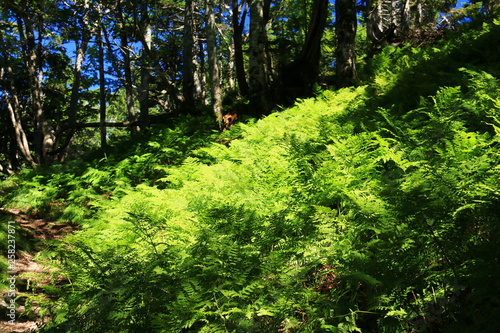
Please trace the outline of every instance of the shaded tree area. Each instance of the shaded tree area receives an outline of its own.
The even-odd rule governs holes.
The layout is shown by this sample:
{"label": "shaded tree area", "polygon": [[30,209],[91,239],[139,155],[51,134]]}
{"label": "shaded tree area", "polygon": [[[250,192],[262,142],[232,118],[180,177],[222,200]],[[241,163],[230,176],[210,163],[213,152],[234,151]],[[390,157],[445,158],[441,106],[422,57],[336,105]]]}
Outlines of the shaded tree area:
{"label": "shaded tree area", "polygon": [[293,59],[291,63],[284,65],[281,69],[281,79],[279,89],[281,89],[281,102],[288,105],[297,98],[311,95],[313,86],[317,82],[320,71],[321,49],[321,44],[322,38],[328,17],[328,0],[315,0],[312,5],[307,33],[299,54]]}
{"label": "shaded tree area", "polygon": [[[70,156],[77,156],[91,147],[103,149],[117,138],[145,131],[152,125],[187,115],[214,117],[214,128],[221,127],[223,114],[238,112],[244,116],[259,117],[270,113],[278,107],[292,105],[297,98],[312,96],[317,85],[330,85],[337,88],[358,84],[356,73],[356,54],[374,54],[388,43],[415,41],[423,42],[436,39],[436,27],[454,28],[454,15],[443,15],[451,12],[456,1],[436,2],[426,1],[408,2],[375,1],[281,0],[184,1],[164,0],[49,1],[5,0],[0,5],[0,45],[2,49],[0,63],[0,117],[2,124],[0,162],[4,174],[26,166],[31,168],[62,162]],[[476,11],[486,16],[493,12],[494,4],[490,1]],[[358,25],[367,33],[365,37],[356,32]]]}

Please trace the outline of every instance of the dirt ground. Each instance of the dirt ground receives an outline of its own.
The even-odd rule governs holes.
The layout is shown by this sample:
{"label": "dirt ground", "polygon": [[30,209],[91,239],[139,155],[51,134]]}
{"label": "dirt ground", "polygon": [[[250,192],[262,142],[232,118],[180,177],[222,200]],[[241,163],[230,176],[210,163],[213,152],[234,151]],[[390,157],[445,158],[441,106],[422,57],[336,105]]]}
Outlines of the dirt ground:
{"label": "dirt ground", "polygon": [[7,315],[8,311],[6,301],[8,301],[7,290],[0,291],[0,333],[17,332],[36,332],[39,327],[43,322],[47,322],[50,318],[46,316],[42,319],[39,313],[39,308],[34,301],[30,313],[26,313],[25,303],[28,297],[40,298],[47,302],[54,296],[44,294],[43,290],[43,286],[53,283],[52,279],[56,279],[56,286],[59,279],[63,278],[42,262],[34,259],[36,254],[43,248],[43,240],[61,239],[67,234],[77,229],[77,226],[67,223],[48,221],[40,217],[28,215],[21,211],[16,209],[6,210],[0,208],[0,213],[5,214],[10,214],[12,220],[16,221],[16,229],[22,238],[26,239],[31,243],[36,244],[33,250],[16,252],[17,257],[16,262],[17,275],[16,284],[17,293],[16,306],[16,318],[14,324],[9,323],[10,318]]}

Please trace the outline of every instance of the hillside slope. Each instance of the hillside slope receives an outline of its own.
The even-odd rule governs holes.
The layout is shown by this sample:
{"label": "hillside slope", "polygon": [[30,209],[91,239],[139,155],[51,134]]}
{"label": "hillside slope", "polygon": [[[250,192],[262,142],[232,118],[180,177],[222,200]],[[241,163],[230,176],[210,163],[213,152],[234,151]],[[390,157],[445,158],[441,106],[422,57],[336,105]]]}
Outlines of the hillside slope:
{"label": "hillside slope", "polygon": [[83,228],[59,243],[53,243],[43,255],[59,267],[69,283],[52,309],[52,321],[41,331],[52,332],[422,332],[493,332],[498,328],[499,269],[500,137],[499,26],[492,22],[432,49],[387,48],[368,63],[372,80],[357,88],[329,91],[251,124],[241,123],[218,138],[192,121],[174,128],[162,130],[129,152],[125,159],[119,153],[100,160],[22,174],[2,182],[2,205],[81,223]]}

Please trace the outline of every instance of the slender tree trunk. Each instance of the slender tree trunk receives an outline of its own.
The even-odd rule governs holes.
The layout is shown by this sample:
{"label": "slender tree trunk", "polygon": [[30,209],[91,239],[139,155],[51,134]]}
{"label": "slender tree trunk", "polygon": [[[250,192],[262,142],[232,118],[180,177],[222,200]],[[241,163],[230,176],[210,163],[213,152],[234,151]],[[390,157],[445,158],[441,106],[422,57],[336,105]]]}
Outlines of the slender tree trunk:
{"label": "slender tree trunk", "polygon": [[[18,97],[15,95],[6,98],[7,107],[9,114],[10,119],[15,132],[15,137],[17,144],[19,150],[24,158],[32,168],[36,168],[37,164],[33,158],[30,151],[28,140],[22,125],[18,108],[16,107]],[[13,103],[10,101],[14,101]]]}
{"label": "slender tree trunk", "polygon": [[355,46],[355,42],[357,27],[356,0],[336,0],[336,21],[335,25],[337,37],[336,58],[336,77],[337,85],[339,88],[356,85],[357,80],[356,63]]}
{"label": "slender tree trunk", "polygon": [[215,16],[213,8],[214,2],[210,0],[206,0],[206,16],[207,20],[206,25],[207,47],[210,85],[212,107],[220,128],[222,128],[222,93],[220,81],[220,75],[219,66],[217,60],[217,48],[216,31]]}
{"label": "slender tree trunk", "polygon": [[99,110],[100,122],[100,130],[101,148],[104,150],[106,147],[106,138],[107,134],[106,125],[106,88],[105,79],[104,56],[104,48],[103,33],[102,29],[100,29],[98,37],[99,56],[98,60],[99,66],[99,87],[100,85],[99,94],[100,97],[99,102],[100,106]]}
{"label": "slender tree trunk", "polygon": [[36,168],[37,164],[32,156],[26,134],[22,125],[19,99],[17,95],[17,91],[14,80],[14,74],[10,63],[10,56],[6,50],[2,32],[0,30],[0,47],[3,53],[3,56],[5,60],[5,68],[0,68],[0,79],[2,82],[6,71],[10,87],[10,91],[4,90],[3,93],[4,99],[9,114],[9,118],[14,132],[14,137],[17,147],[17,149],[31,168]]}
{"label": "slender tree trunk", "polygon": [[266,114],[270,109],[270,98],[268,77],[266,71],[266,57],[265,52],[266,36],[264,14],[264,0],[250,0],[250,42],[249,57],[249,87],[250,113],[257,115]]}
{"label": "slender tree trunk", "polygon": [[[64,142],[56,149],[48,153],[51,155],[59,154],[59,159],[60,161],[65,158],[67,148],[70,144],[73,136],[76,131],[75,126],[77,122],[77,113],[79,108],[80,90],[82,75],[82,67],[86,52],[93,32],[86,28],[90,25],[88,16],[89,10],[89,5],[87,0],[85,0],[82,5],[83,13],[80,24],[83,29],[81,35],[81,41],[79,37],[75,37],[75,50],[76,56],[73,71],[73,83],[71,90],[70,101],[68,111],[68,124],[70,129],[67,132]],[[56,137],[58,141],[63,131],[59,131],[58,135]],[[75,15],[79,15],[79,13],[75,11]]]}
{"label": "slender tree trunk", "polygon": [[417,3],[416,8],[417,6],[415,17],[415,23],[419,29],[420,28],[421,28],[423,24],[424,19],[423,16],[423,7],[422,0],[417,0]]}
{"label": "slender tree trunk", "polygon": [[159,66],[160,60],[152,48],[152,30],[148,10],[148,1],[142,0],[134,8],[134,18],[137,36],[141,43],[142,47],[141,55],[139,60],[140,66],[140,81],[138,89],[138,98],[140,106],[140,111],[139,120],[141,129],[149,127],[149,97],[151,73],[155,74],[157,79],[162,81],[165,88],[166,92],[171,100],[174,107],[177,107],[183,104],[183,96],[179,92],[175,84],[172,83],[163,69]]}
{"label": "slender tree trunk", "polygon": [[[43,60],[43,40],[45,33],[42,19],[43,15],[32,15],[28,9],[28,3],[21,1],[20,3],[7,1],[5,4],[16,16],[22,56],[27,72],[27,79],[29,95],[27,110],[28,109],[32,112],[34,127],[33,143],[34,159],[30,153],[22,152],[26,157],[28,162],[33,166],[37,164],[50,164],[54,158],[46,154],[52,150],[55,143],[55,136],[52,128],[46,118],[44,111],[44,96],[42,83],[44,78],[42,58]],[[8,104],[11,121],[15,122],[14,126],[16,134],[19,138],[20,149],[25,150],[27,147],[21,132],[20,103],[16,92],[13,99]],[[30,160],[34,160],[33,164]]]}
{"label": "slender tree trunk", "polygon": [[194,72],[195,74],[194,65],[194,46],[195,42],[194,31],[194,12],[195,8],[193,0],[186,0],[185,3],[184,24],[183,35],[183,50],[182,54],[183,58],[183,75],[182,79],[183,83],[183,91],[184,103],[183,108],[186,112],[191,113],[195,110],[195,81]]}
{"label": "slender tree trunk", "polygon": [[410,0],[406,0],[402,3],[401,16],[401,24],[400,24],[402,36],[404,38],[409,35],[411,27],[411,16],[410,7],[411,5]]}
{"label": "slender tree trunk", "polygon": [[[227,78],[228,86],[229,90],[234,91],[236,82],[235,79],[235,61],[234,63],[235,55],[234,44],[230,43],[228,46],[228,50],[229,54],[227,61],[228,61],[227,68]],[[225,76],[224,73],[223,76]]]}
{"label": "slender tree trunk", "polygon": [[[104,38],[106,48],[108,52],[109,62],[113,68],[116,76],[122,83],[125,89],[125,97],[127,109],[127,118],[129,122],[135,122],[134,89],[132,79],[131,63],[130,50],[128,40],[129,36],[127,30],[126,21],[124,17],[121,0],[117,0],[115,4],[117,25],[120,42],[120,51],[124,60],[118,59],[114,53],[112,40],[110,39],[107,27],[103,24],[101,24],[102,35]],[[132,133],[136,131],[132,126],[131,129]]]}
{"label": "slender tree trunk", "polygon": [[[43,71],[41,66],[39,53],[41,52],[43,32],[41,26],[41,22],[39,22],[38,41],[37,43],[34,24],[29,17],[24,16],[18,20],[20,30],[24,28],[26,33],[24,42],[25,46],[25,61],[28,73],[28,78],[30,93],[30,100],[33,113],[35,126],[34,137],[34,146],[36,161],[40,164],[50,164],[52,159],[45,154],[52,150],[55,140],[53,132],[45,117],[43,106],[43,92],[42,88],[43,76]],[[25,36],[21,32],[19,36]]]}
{"label": "slender tree trunk", "polygon": [[367,37],[370,42],[370,49],[369,54],[372,55],[378,51],[381,47],[384,42],[385,29],[382,18],[382,8],[383,0],[367,0],[366,7],[366,23]]}
{"label": "slender tree trunk", "polygon": [[199,65],[194,73],[195,90],[196,94],[198,100],[201,105],[209,105],[207,98],[206,90],[202,88],[206,86],[206,75],[205,50],[203,41],[200,39],[198,39],[198,56],[200,60]]}
{"label": "slender tree trunk", "polygon": [[15,133],[11,123],[9,123],[10,131],[11,132],[11,136],[8,149],[8,159],[7,159],[9,164],[5,171],[10,174],[12,170],[20,170],[21,166],[21,164],[19,160],[18,146]]}
{"label": "slender tree trunk", "polygon": [[140,7],[140,23],[139,31],[143,48],[140,61],[141,66],[140,71],[141,80],[140,80],[138,97],[140,108],[140,128],[144,129],[150,126],[149,113],[149,81],[150,83],[149,61],[152,43],[152,36],[151,25],[148,12],[147,2],[141,0]]}
{"label": "slender tree trunk", "polygon": [[[120,62],[114,54],[111,41],[109,37],[108,31],[104,25],[102,25],[102,30],[111,64],[113,67],[117,77],[122,81],[125,89],[125,97],[127,109],[127,118],[129,123],[134,123],[136,119],[135,105],[134,100],[134,90],[132,78],[131,60],[129,43],[128,40],[129,36],[128,35],[127,27],[123,12],[122,4],[121,0],[119,0],[115,3],[116,11],[116,17],[118,24],[118,34],[120,38],[120,48],[123,58],[123,74],[120,66]],[[129,129],[132,134],[138,131],[138,126],[130,126]]]}
{"label": "slender tree trunk", "polygon": [[[10,121],[10,116],[9,112],[8,112],[6,121],[6,124],[8,136],[5,137],[5,141],[3,144],[3,150],[7,163],[2,166],[4,166],[3,173],[11,174],[14,170],[18,170],[21,168],[21,164],[19,160],[19,153],[18,144],[16,138],[16,133],[12,125],[12,121]],[[3,81],[3,77],[4,69],[0,67],[0,81]]]}
{"label": "slender tree trunk", "polygon": [[[243,0],[241,6],[238,4],[238,0],[232,0],[232,21],[233,33],[234,55],[235,68],[236,72],[236,77],[241,95],[248,98],[249,88],[247,81],[244,61],[243,50],[243,46],[242,33],[245,20],[246,20],[247,12],[246,8],[241,11],[242,7],[246,7],[246,4]],[[241,16],[240,20],[240,12],[242,12]]]}
{"label": "slender tree trunk", "polygon": [[68,130],[63,143],[61,145],[58,141],[63,131],[58,130],[56,145],[60,144],[59,148],[55,149],[47,154],[52,155],[59,155],[59,160],[64,159],[66,155],[65,150],[70,144],[72,138],[76,131],[74,126],[77,121],[77,114],[80,95],[81,76],[82,66],[90,37],[90,33],[89,35],[83,37],[82,41],[75,40],[76,50],[76,55],[73,73],[73,84],[71,88],[71,93],[68,111],[68,124],[70,129]]}
{"label": "slender tree trunk", "polygon": [[73,73],[73,83],[71,91],[70,103],[69,108],[69,124],[72,125],[76,123],[77,119],[78,103],[80,98],[80,94],[79,92],[81,83],[82,73],[82,67],[89,41],[90,41],[90,33],[82,36],[81,43],[77,40],[75,41],[76,49],[76,55]]}
{"label": "slender tree trunk", "polygon": [[[117,17],[120,23],[119,32],[120,35],[121,51],[123,55],[124,77],[125,81],[125,95],[127,108],[128,120],[131,123],[135,122],[136,118],[136,115],[134,99],[134,92],[132,76],[132,69],[130,51],[128,39],[128,34],[126,20],[123,11],[122,0],[118,0],[116,5],[117,13]],[[130,127],[131,134],[136,133],[138,129],[135,125]]]}

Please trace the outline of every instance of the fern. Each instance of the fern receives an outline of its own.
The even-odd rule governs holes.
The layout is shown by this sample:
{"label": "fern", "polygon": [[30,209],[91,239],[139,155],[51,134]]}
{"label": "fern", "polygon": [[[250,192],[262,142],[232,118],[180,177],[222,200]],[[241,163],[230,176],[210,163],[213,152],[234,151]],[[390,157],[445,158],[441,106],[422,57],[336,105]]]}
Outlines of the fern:
{"label": "fern", "polygon": [[[482,327],[496,327],[497,267],[499,230],[497,206],[500,202],[498,101],[500,97],[496,75],[468,66],[460,71],[454,61],[444,62],[458,52],[457,45],[445,45],[440,49],[388,48],[372,60],[375,81],[366,86],[326,92],[313,99],[301,100],[292,108],[235,128],[238,138],[227,131],[217,143],[218,134],[200,134],[199,123],[189,117],[177,127],[158,131],[152,139],[143,138],[123,155],[110,154],[107,158],[67,167],[67,175],[23,174],[4,183],[2,204],[22,204],[33,210],[51,206],[51,202],[64,203],[62,217],[82,222],[82,228],[45,254],[53,260],[60,259],[59,268],[71,283],[63,291],[47,331],[104,332],[108,331],[195,332],[330,332],[431,330],[452,331],[462,325],[470,330],[477,314]],[[437,73],[443,63],[454,71]],[[489,33],[475,31],[482,38]]]}

